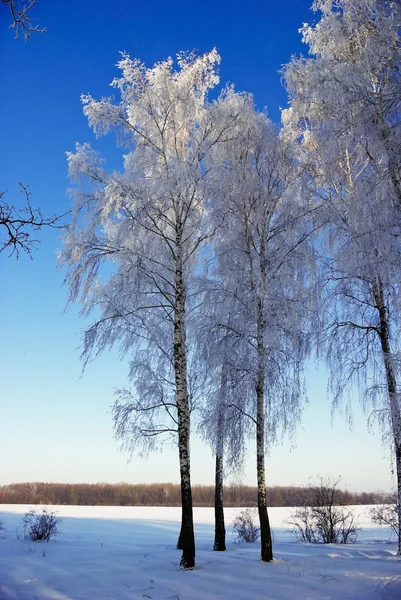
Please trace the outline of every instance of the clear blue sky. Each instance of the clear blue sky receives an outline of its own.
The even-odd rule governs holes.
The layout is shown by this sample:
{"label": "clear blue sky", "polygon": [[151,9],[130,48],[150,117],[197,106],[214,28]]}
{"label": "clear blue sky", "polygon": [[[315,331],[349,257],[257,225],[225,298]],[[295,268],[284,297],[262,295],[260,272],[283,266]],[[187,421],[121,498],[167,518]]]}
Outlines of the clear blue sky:
{"label": "clear blue sky", "polygon": [[[126,51],[150,65],[180,51],[195,49],[202,53],[216,46],[222,57],[220,73],[222,83],[233,82],[238,90],[252,92],[259,107],[266,107],[273,121],[278,121],[287,101],[278,70],[294,54],[305,53],[298,30],[303,22],[314,18],[308,7],[312,0],[268,0],[254,3],[206,1],[200,3],[123,0],[96,0],[59,2],[40,0],[34,11],[36,22],[50,31],[44,35],[33,35],[27,44],[7,30],[9,19],[6,7],[0,5],[0,48],[2,59],[0,110],[1,162],[0,190],[7,190],[8,202],[19,203],[18,180],[30,185],[33,205],[40,205],[47,214],[66,212],[70,205],[65,152],[74,148],[75,142],[89,141],[107,157],[109,165],[119,166],[121,154],[111,137],[95,140],[82,113],[80,93],[91,93],[95,98],[112,93],[109,84],[116,74],[119,51]],[[43,232],[33,261],[23,255],[18,261],[0,254],[0,309],[2,318],[0,356],[1,397],[0,484],[22,481],[111,482],[179,481],[178,460],[173,449],[145,460],[134,458],[129,466],[113,440],[110,407],[113,401],[113,388],[127,385],[127,364],[111,352],[89,366],[82,379],[79,358],[80,333],[84,325],[75,306],[63,314],[67,290],[62,286],[63,273],[56,270],[56,250],[62,246],[57,231]],[[273,449],[268,464],[268,485],[306,484],[310,475],[341,475],[351,490],[389,489],[393,483],[387,451],[380,446],[380,432],[368,433],[365,418],[355,402],[353,432],[342,415],[336,416],[332,427],[324,371],[317,372],[311,365],[308,377],[310,400],[294,447],[286,440],[281,447]],[[193,483],[213,483],[213,464],[210,452],[195,440],[193,452]],[[256,480],[252,446],[242,481],[253,485]]]}

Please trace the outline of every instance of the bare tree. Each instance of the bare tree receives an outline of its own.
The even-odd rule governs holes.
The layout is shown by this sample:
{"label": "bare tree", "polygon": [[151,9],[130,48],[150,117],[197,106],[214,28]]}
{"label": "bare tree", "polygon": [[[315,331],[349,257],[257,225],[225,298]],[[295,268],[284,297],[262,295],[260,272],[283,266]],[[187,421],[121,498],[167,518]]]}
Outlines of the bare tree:
{"label": "bare tree", "polygon": [[341,503],[341,493],[338,488],[339,480],[333,480],[329,478],[320,478],[319,485],[310,485],[307,489],[302,506],[294,511],[287,523],[293,527],[292,531],[297,539],[302,542],[313,543],[334,543],[338,544],[355,543],[358,530],[352,511]]}
{"label": "bare tree", "polygon": [[255,543],[259,539],[260,533],[260,528],[256,524],[256,519],[258,518],[256,509],[249,509],[249,508],[240,512],[235,518],[232,524],[233,533],[236,534],[236,538],[239,543],[243,542],[248,543]]}
{"label": "bare tree", "polygon": [[31,15],[31,11],[37,3],[37,0],[22,0],[18,1],[14,0],[0,0],[4,5],[9,7],[12,21],[9,28],[15,30],[15,37],[18,38],[22,34],[26,42],[28,41],[32,33],[43,33],[47,32],[47,29],[34,24]]}
{"label": "bare tree", "polygon": [[386,494],[381,494],[381,503],[369,509],[369,515],[373,523],[382,526],[387,526],[393,531],[396,536],[398,536],[399,528],[399,519],[397,499],[397,493],[388,493]]}
{"label": "bare tree", "polygon": [[[10,204],[5,200],[5,191],[0,192],[0,253],[7,249],[11,250],[9,254],[19,257],[20,252],[24,252],[31,256],[32,251],[39,240],[34,237],[34,233],[46,227],[61,228],[66,227],[59,222],[69,213],[56,216],[46,217],[40,208],[34,208],[30,201],[31,192],[28,191],[28,186],[19,181],[20,191],[25,196],[25,204],[21,206]],[[47,29],[34,24],[31,16],[31,12],[38,0],[22,0],[18,2],[14,0],[1,0],[2,4],[9,9],[12,21],[9,28],[15,30],[16,39],[22,34],[27,42],[32,33],[45,33]]]}
{"label": "bare tree", "polygon": [[34,235],[34,233],[46,227],[57,228],[57,229],[64,228],[67,226],[59,222],[70,212],[67,212],[59,216],[45,217],[40,208],[34,208],[30,201],[30,194],[28,187],[20,182],[20,191],[25,197],[25,205],[20,207],[8,204],[4,199],[5,192],[0,192],[0,253],[6,250],[10,250],[10,256],[15,255],[17,259],[21,251],[31,256],[32,251],[39,241]]}

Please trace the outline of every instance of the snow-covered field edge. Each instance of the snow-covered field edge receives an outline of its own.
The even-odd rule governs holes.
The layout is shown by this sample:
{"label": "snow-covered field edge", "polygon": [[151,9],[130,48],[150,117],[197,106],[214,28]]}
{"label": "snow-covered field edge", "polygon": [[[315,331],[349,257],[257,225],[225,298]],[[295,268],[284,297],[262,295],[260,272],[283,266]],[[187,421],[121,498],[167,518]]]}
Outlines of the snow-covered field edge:
{"label": "snow-covered field edge", "polygon": [[194,515],[197,551],[196,569],[188,573],[179,569],[180,553],[175,548],[178,535],[181,509],[177,507],[46,506],[51,510],[55,510],[62,520],[59,535],[48,543],[34,543],[22,537],[21,517],[33,506],[29,505],[0,505],[0,517],[5,527],[5,538],[0,540],[0,600],[124,600],[142,598],[180,600],[220,599],[235,600],[269,599],[330,600],[391,600],[401,598],[401,560],[397,557],[395,540],[387,529],[375,527],[370,521],[368,506],[353,507],[360,529],[358,541],[352,545],[310,545],[295,542],[286,523],[293,508],[272,508],[269,512],[274,534],[274,563],[260,563],[258,544],[236,544],[229,525],[242,508],[229,508],[225,510],[228,535],[227,552],[213,553],[213,508],[194,508]]}

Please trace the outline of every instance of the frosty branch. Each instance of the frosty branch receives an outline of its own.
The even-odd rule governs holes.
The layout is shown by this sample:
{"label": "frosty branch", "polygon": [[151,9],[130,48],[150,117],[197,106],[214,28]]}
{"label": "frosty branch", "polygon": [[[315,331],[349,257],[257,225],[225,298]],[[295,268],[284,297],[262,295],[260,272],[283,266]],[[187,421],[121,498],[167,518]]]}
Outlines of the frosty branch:
{"label": "frosty branch", "polygon": [[4,5],[9,7],[12,21],[9,27],[11,29],[15,29],[15,36],[17,39],[21,33],[24,37],[25,41],[27,42],[32,33],[47,33],[47,28],[40,28],[39,25],[34,25],[31,15],[31,11],[37,3],[37,0],[1,0]]}

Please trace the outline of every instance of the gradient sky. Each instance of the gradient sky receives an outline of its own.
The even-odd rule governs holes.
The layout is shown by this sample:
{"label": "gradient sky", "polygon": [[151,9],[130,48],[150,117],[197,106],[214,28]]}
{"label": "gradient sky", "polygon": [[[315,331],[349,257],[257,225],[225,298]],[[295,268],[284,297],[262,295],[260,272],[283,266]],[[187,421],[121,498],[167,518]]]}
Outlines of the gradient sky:
{"label": "gradient sky", "polygon": [[[32,205],[40,205],[46,214],[62,213],[70,207],[65,152],[74,148],[74,143],[88,141],[106,157],[110,168],[121,164],[121,150],[115,148],[113,136],[96,140],[89,129],[80,104],[80,93],[89,93],[96,98],[112,94],[109,84],[117,72],[115,65],[122,50],[150,65],[182,50],[197,49],[201,54],[215,46],[222,57],[220,73],[222,83],[233,82],[238,90],[252,92],[259,108],[267,107],[270,117],[277,122],[288,100],[278,72],[293,54],[307,53],[298,31],[304,21],[312,22],[314,15],[309,10],[310,0],[268,0],[254,3],[206,1],[200,3],[123,0],[95,0],[59,2],[40,0],[34,11],[36,22],[50,31],[43,35],[33,35],[27,44],[8,30],[9,20],[6,6],[0,5],[0,48],[2,59],[2,91],[0,99],[1,165],[0,190],[6,190],[9,203],[19,203],[18,180],[30,185]],[[40,233],[41,242],[32,260],[23,255],[19,260],[0,254],[0,308],[2,320],[0,354],[1,457],[0,484],[23,481],[106,482],[179,481],[178,456],[172,447],[146,460],[134,457],[130,465],[113,440],[110,407],[113,402],[113,388],[127,386],[127,363],[111,351],[90,365],[82,377],[79,357],[80,333],[85,324],[75,306],[64,312],[67,289],[62,286],[63,273],[56,269],[57,249],[61,247],[60,233],[51,230]],[[350,490],[388,490],[394,485],[388,450],[382,447],[379,430],[367,431],[366,418],[355,401],[352,432],[345,415],[336,414],[331,425],[331,409],[324,369],[308,365],[309,404],[294,442],[285,439],[281,447],[273,448],[267,462],[267,485],[305,484],[315,475],[341,476]],[[195,439],[192,453],[193,483],[213,483],[213,461],[210,451]],[[255,485],[254,449],[251,443],[242,482]]]}

